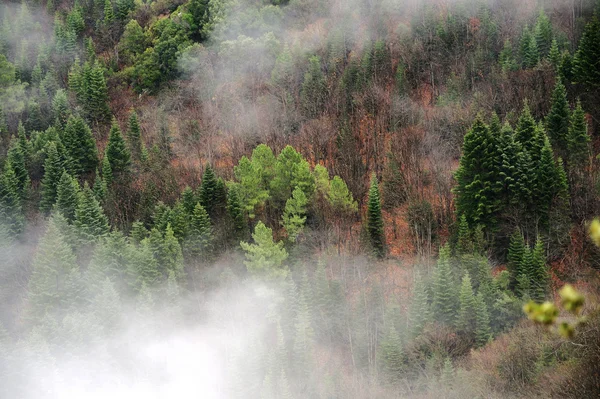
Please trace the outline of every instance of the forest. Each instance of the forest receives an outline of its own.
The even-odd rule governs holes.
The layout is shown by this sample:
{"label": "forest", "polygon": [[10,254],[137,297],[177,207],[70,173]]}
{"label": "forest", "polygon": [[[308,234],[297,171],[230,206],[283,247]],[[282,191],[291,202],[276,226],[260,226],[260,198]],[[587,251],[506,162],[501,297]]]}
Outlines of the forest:
{"label": "forest", "polygon": [[600,0],[1,0],[0,5],[0,397],[29,399],[114,398],[301,399],[448,398],[600,398],[600,195]]}

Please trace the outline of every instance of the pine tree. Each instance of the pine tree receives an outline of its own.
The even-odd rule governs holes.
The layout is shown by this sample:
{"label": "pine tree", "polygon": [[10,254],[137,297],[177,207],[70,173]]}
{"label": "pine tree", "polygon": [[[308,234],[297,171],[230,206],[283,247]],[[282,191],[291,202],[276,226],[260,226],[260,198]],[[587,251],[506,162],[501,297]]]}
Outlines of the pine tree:
{"label": "pine tree", "polygon": [[382,259],[385,255],[385,241],[383,221],[379,193],[378,182],[374,173],[371,178],[371,184],[369,194],[367,217],[367,228],[370,244],[375,256]]}
{"label": "pine tree", "polygon": [[570,118],[570,123],[568,127],[567,143],[569,164],[573,166],[580,166],[585,165],[588,161],[590,150],[590,143],[591,139],[588,133],[587,121],[580,101],[578,100],[577,105]]}
{"label": "pine tree", "polygon": [[231,220],[234,233],[236,238],[241,238],[247,230],[247,223],[245,215],[238,192],[239,188],[235,184],[229,189],[229,193],[227,203],[227,208],[229,216]]}
{"label": "pine tree", "polygon": [[98,155],[95,141],[93,137],[90,129],[85,123],[81,117],[75,116],[70,116],[62,135],[61,140],[65,148],[68,159],[67,170],[74,176],[79,176],[93,173],[98,163]]}
{"label": "pine tree", "polygon": [[[102,160],[101,166],[102,178],[103,181],[107,187],[111,185],[113,181],[113,173],[111,165],[111,161],[106,153]],[[98,173],[96,173],[96,176],[98,176]]]}
{"label": "pine tree", "polygon": [[460,218],[458,229],[458,237],[456,247],[456,255],[463,255],[472,254],[474,250],[474,247],[472,238],[472,234],[467,221],[466,215],[462,214]]}
{"label": "pine tree", "polygon": [[548,55],[552,44],[553,38],[553,32],[552,25],[549,19],[545,13],[543,9],[541,9],[536,23],[535,30],[535,39],[540,58],[546,58]]}
{"label": "pine tree", "polygon": [[52,101],[52,105],[53,117],[57,124],[57,127],[64,128],[70,115],[70,109],[68,101],[67,93],[64,89],[60,89],[56,91],[56,92]]}
{"label": "pine tree", "polygon": [[217,208],[219,204],[217,202],[217,179],[213,169],[210,165],[206,165],[201,184],[199,192],[199,199],[200,203],[206,210],[212,221],[217,215]]}
{"label": "pine tree", "polygon": [[302,230],[306,221],[306,209],[308,201],[303,191],[298,187],[292,192],[292,196],[287,200],[282,219],[281,224],[285,229],[288,236],[288,240],[291,242],[295,242]]}
{"label": "pine tree", "polygon": [[490,318],[486,303],[484,297],[483,293],[479,291],[475,299],[475,316],[476,324],[475,335],[476,343],[478,347],[482,347],[488,343],[491,337]]}
{"label": "pine tree", "polygon": [[595,87],[600,85],[600,22],[596,14],[585,28],[576,53],[573,60],[573,73],[575,82],[589,86]]}
{"label": "pine tree", "polygon": [[105,157],[108,157],[110,164],[113,177],[116,178],[127,174],[131,163],[131,157],[128,149],[122,136],[121,131],[115,119],[114,118],[110,131],[109,140],[105,152]]}
{"label": "pine tree", "polygon": [[253,220],[256,216],[256,211],[261,208],[269,197],[269,192],[267,188],[263,186],[262,178],[261,174],[262,168],[254,162],[251,162],[247,157],[243,156],[240,160],[237,166],[234,167],[234,174],[238,182],[235,186],[240,198],[241,205],[248,214],[248,217]]}
{"label": "pine tree", "polygon": [[427,290],[420,274],[418,271],[415,275],[413,287],[412,300],[409,310],[409,325],[412,337],[417,337],[423,330],[424,326],[430,321],[431,317],[428,300]]}
{"label": "pine tree", "polygon": [[539,62],[540,56],[535,35],[530,35],[530,41],[529,45],[525,54],[525,63],[528,68],[533,68],[537,66]]}
{"label": "pine tree", "polygon": [[306,290],[307,286],[307,278],[305,278],[305,287],[300,293],[299,298],[295,323],[295,329],[293,350],[292,354],[293,358],[294,371],[301,382],[304,382],[310,374],[311,368],[311,355],[314,331],[312,327],[311,298],[310,292]]}
{"label": "pine tree", "polygon": [[10,146],[5,159],[10,163],[15,175],[17,184],[17,191],[22,200],[25,200],[27,196],[29,187],[31,183],[27,166],[27,151],[21,143],[22,141],[21,137],[25,137],[23,132],[19,137],[20,138],[11,140]]}
{"label": "pine tree", "polygon": [[57,187],[56,210],[69,222],[73,222],[75,219],[75,213],[77,206],[79,197],[80,187],[76,179],[72,178],[66,171],[63,171]]}
{"label": "pine tree", "polygon": [[212,242],[213,238],[211,222],[208,214],[202,205],[198,203],[195,207],[192,215],[191,215],[188,239],[184,242],[184,247],[186,254],[190,257],[197,257],[202,256],[203,259],[210,259]]}
{"label": "pine tree", "polygon": [[110,113],[108,105],[108,91],[104,74],[103,68],[97,60],[92,66],[84,66],[83,75],[83,83],[81,101],[86,114],[87,119],[92,122],[104,122]]}
{"label": "pine tree", "polygon": [[405,358],[400,337],[396,329],[390,322],[380,342],[378,350],[378,358],[382,372],[385,377],[385,381],[391,384],[395,384],[399,382],[405,368],[404,359]]}
{"label": "pine tree", "polygon": [[552,42],[548,56],[548,59],[551,65],[552,65],[555,72],[559,72],[560,65],[562,60],[562,56],[556,39],[553,39]]}
{"label": "pine tree", "polygon": [[128,122],[127,137],[131,153],[132,158],[137,161],[140,161],[142,146],[141,131],[136,112],[132,109]]}
{"label": "pine tree", "polygon": [[246,254],[246,259],[245,264],[249,272],[252,274],[275,278],[284,277],[288,275],[288,267],[282,263],[287,259],[288,254],[283,246],[283,242],[279,242],[275,243],[273,239],[272,230],[264,225],[261,221],[255,226],[255,231],[252,235],[255,244],[244,242],[239,243]]}
{"label": "pine tree", "polygon": [[305,73],[301,91],[301,101],[304,113],[307,118],[312,119],[316,118],[322,111],[326,100],[327,90],[326,80],[321,68],[321,62],[320,58],[316,56],[312,56],[309,60],[309,70]]}
{"label": "pine tree", "polygon": [[168,225],[164,235],[164,240],[162,244],[161,252],[162,264],[159,261],[159,265],[162,267],[163,275],[167,276],[172,272],[177,280],[177,281],[181,281],[185,276],[183,257],[181,246],[174,234],[173,230],[170,225]]}
{"label": "pine tree", "polygon": [[59,311],[71,305],[76,293],[68,291],[69,287],[64,283],[71,277],[72,273],[78,273],[79,269],[73,252],[65,237],[59,228],[61,215],[51,217],[46,231],[39,244],[33,263],[33,270],[29,282],[29,290],[28,288],[30,316],[39,321],[45,313]]}
{"label": "pine tree", "polygon": [[108,27],[112,26],[113,23],[115,19],[114,12],[111,0],[104,0],[104,13],[103,24]]}
{"label": "pine tree", "polygon": [[472,287],[471,279],[467,271],[463,277],[462,280],[459,293],[459,311],[456,325],[458,329],[470,335],[475,332],[476,324],[475,312],[476,310],[476,302]]}
{"label": "pine tree", "polygon": [[552,96],[551,108],[546,118],[546,126],[547,132],[551,140],[553,147],[559,155],[565,157],[568,146],[567,142],[568,138],[570,110],[567,98],[566,88],[558,78]]}
{"label": "pine tree", "polygon": [[181,197],[181,202],[185,211],[188,216],[191,216],[194,212],[194,210],[198,201],[194,192],[189,186],[186,186],[182,192]]}
{"label": "pine tree", "polygon": [[515,141],[521,144],[522,148],[529,153],[534,163],[538,162],[541,148],[538,141],[538,126],[530,111],[528,104],[526,102],[519,119],[515,132]]}
{"label": "pine tree", "polygon": [[531,252],[531,262],[530,269],[528,274],[531,282],[531,298],[540,303],[545,299],[548,287],[549,277],[546,265],[546,259],[544,251],[544,245],[541,239],[538,238],[535,246]]}
{"label": "pine tree", "polygon": [[526,249],[524,238],[522,234],[519,230],[515,230],[515,232],[511,235],[507,258],[508,262],[507,264],[507,268],[509,272],[510,280],[509,286],[512,288],[515,288],[517,284],[517,280],[518,276],[522,274],[521,265]]}
{"label": "pine tree", "polygon": [[7,160],[4,165],[4,170],[0,177],[0,227],[7,230],[12,237],[16,237],[22,230],[25,223],[22,207],[22,200],[19,191],[19,183],[12,167],[11,162]]}
{"label": "pine tree", "polygon": [[440,249],[439,260],[435,271],[432,289],[433,293],[433,300],[432,304],[435,320],[450,325],[454,325],[457,311],[457,307],[455,285],[450,263],[450,251],[448,247],[444,247]]}
{"label": "pine tree", "polygon": [[40,204],[40,211],[47,213],[51,210],[55,203],[57,198],[57,188],[64,170],[63,162],[58,153],[55,142],[50,142],[46,148],[46,158],[44,164],[44,176],[41,183],[42,185],[42,198]]}
{"label": "pine tree", "polygon": [[91,240],[101,236],[106,235],[109,231],[108,219],[104,213],[101,206],[86,181],[83,189],[79,194],[78,202],[75,211],[75,219],[74,224],[85,239]]}

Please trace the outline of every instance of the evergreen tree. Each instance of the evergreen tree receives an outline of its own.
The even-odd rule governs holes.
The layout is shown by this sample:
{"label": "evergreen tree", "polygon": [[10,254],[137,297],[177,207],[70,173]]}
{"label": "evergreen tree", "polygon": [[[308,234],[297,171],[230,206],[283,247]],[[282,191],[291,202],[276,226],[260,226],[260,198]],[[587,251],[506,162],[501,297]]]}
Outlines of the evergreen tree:
{"label": "evergreen tree", "polygon": [[369,194],[367,217],[367,228],[370,244],[375,256],[379,258],[383,258],[385,254],[385,241],[383,221],[379,193],[378,182],[374,173],[371,179],[371,184]]}
{"label": "evergreen tree", "polygon": [[559,72],[560,65],[562,60],[562,56],[556,39],[553,39],[552,42],[548,56],[548,59],[551,65],[552,65],[555,72]]}
{"label": "evergreen tree", "polygon": [[567,99],[566,88],[558,78],[552,96],[551,108],[546,118],[546,127],[549,138],[550,137],[553,147],[559,155],[565,157],[568,145],[567,141],[568,137],[569,119],[571,113]]}
{"label": "evergreen tree", "polygon": [[128,122],[127,137],[131,153],[132,158],[137,161],[139,161],[141,156],[142,145],[141,132],[140,126],[138,120],[137,113],[132,109]]}
{"label": "evergreen tree", "polygon": [[297,187],[293,192],[291,197],[287,200],[282,218],[281,225],[285,228],[290,242],[295,242],[302,230],[306,221],[306,208],[308,201],[303,191]]}
{"label": "evergreen tree", "polygon": [[459,293],[459,311],[456,325],[458,329],[470,335],[475,332],[476,324],[476,302],[472,287],[471,279],[468,272],[463,276]]}
{"label": "evergreen tree", "polygon": [[530,41],[529,45],[525,54],[525,63],[527,68],[533,68],[537,66],[539,62],[540,56],[535,35],[530,35]]}
{"label": "evergreen tree", "polygon": [[531,289],[531,298],[540,303],[545,299],[548,286],[549,278],[544,250],[544,246],[542,240],[538,238],[536,244],[531,252],[531,262],[528,273],[531,283],[530,287]]}
{"label": "evergreen tree", "polygon": [[536,23],[535,30],[535,40],[540,58],[546,58],[548,55],[552,44],[553,38],[553,32],[552,25],[549,19],[545,13],[543,9],[541,9]]}
{"label": "evergreen tree", "polygon": [[11,162],[7,160],[4,165],[4,170],[0,177],[0,228],[6,229],[11,237],[16,237],[22,230],[25,222],[22,207],[22,200],[19,191],[19,183],[12,167]]}
{"label": "evergreen tree", "polygon": [[568,150],[569,160],[569,164],[573,166],[578,166],[585,165],[588,161],[590,150],[590,143],[591,139],[588,133],[586,117],[581,105],[581,101],[577,101],[577,105],[570,118],[570,123],[568,127],[568,132],[566,142]]}
{"label": "evergreen tree", "polygon": [[239,188],[235,184],[229,189],[229,193],[227,203],[227,207],[228,213],[233,225],[233,229],[237,238],[243,236],[247,228],[247,223],[245,215],[238,192]]}
{"label": "evergreen tree", "polygon": [[217,209],[219,205],[217,202],[217,179],[213,169],[210,165],[206,165],[201,184],[199,192],[199,199],[200,203],[205,209],[211,218],[212,221],[217,215]]}
{"label": "evergreen tree", "polygon": [[310,374],[311,368],[311,359],[312,343],[314,332],[312,326],[311,299],[310,291],[307,290],[308,287],[306,274],[304,278],[305,283],[303,289],[300,294],[298,304],[295,323],[295,329],[293,350],[292,354],[293,358],[294,371],[301,382],[304,382]]}
{"label": "evergreen tree", "polygon": [[405,358],[400,337],[396,329],[390,322],[380,342],[378,350],[378,358],[382,372],[385,377],[386,383],[395,384],[399,382],[405,367],[404,362]]}
{"label": "evergreen tree", "polygon": [[515,141],[521,144],[522,148],[528,152],[534,163],[538,163],[541,148],[538,139],[538,126],[530,111],[528,104],[526,103],[519,119],[515,133]]}
{"label": "evergreen tree", "polygon": [[456,247],[456,254],[459,255],[473,254],[474,248],[471,231],[465,215],[463,214],[460,218],[458,229],[458,237]]}
{"label": "evergreen tree", "polygon": [[182,192],[181,197],[181,202],[184,209],[187,215],[190,216],[194,213],[194,210],[198,201],[194,192],[189,186],[186,186]]}
{"label": "evergreen tree", "polygon": [[312,56],[309,60],[309,67],[307,72],[305,73],[301,91],[301,100],[304,113],[307,118],[312,119],[317,117],[323,110],[327,93],[327,89],[326,80],[321,68],[321,62],[320,58],[316,56]]}
{"label": "evergreen tree", "polygon": [[27,167],[27,162],[26,149],[23,148],[20,137],[24,137],[24,133],[17,139],[11,140],[10,146],[6,158],[7,162],[9,162],[16,179],[16,186],[17,192],[22,200],[26,200],[29,188],[31,183]]}
{"label": "evergreen tree", "polygon": [[184,248],[187,255],[191,257],[195,257],[202,256],[203,259],[210,259],[212,242],[213,238],[211,222],[208,214],[202,205],[198,203],[195,207],[192,215],[191,216],[188,239],[184,242]]}
{"label": "evergreen tree", "polygon": [[111,0],[104,0],[104,13],[103,24],[108,27],[112,26],[113,23],[115,19],[113,7]]}
{"label": "evergreen tree", "polygon": [[68,160],[67,170],[74,176],[80,176],[84,174],[89,174],[93,173],[98,163],[98,155],[95,141],[93,137],[90,129],[85,123],[81,117],[75,116],[70,116],[62,135],[61,140],[65,148]]}
{"label": "evergreen tree", "polygon": [[56,92],[52,101],[52,105],[53,117],[57,124],[57,127],[64,128],[70,115],[70,109],[68,101],[67,93],[64,89],[60,89],[56,91]]}
{"label": "evergreen tree", "polygon": [[131,162],[131,157],[128,149],[122,136],[121,131],[115,119],[113,119],[113,123],[110,131],[109,140],[105,152],[105,156],[107,156],[110,164],[113,177],[121,176],[128,173]]}
{"label": "evergreen tree", "polygon": [[235,186],[240,198],[240,202],[244,210],[247,212],[250,219],[254,219],[256,215],[256,210],[261,208],[269,197],[269,192],[267,188],[263,186],[261,173],[263,169],[254,162],[251,162],[247,157],[243,156],[240,160],[237,166],[234,167],[234,174],[238,182]]}
{"label": "evergreen tree", "polygon": [[586,26],[573,60],[573,73],[575,81],[578,83],[593,87],[600,86],[600,22],[596,14]]}
{"label": "evergreen tree", "polygon": [[78,202],[75,211],[75,219],[74,224],[85,239],[94,239],[101,236],[106,235],[109,231],[108,219],[105,215],[100,205],[93,192],[89,187],[86,182],[83,189],[79,194]]}
{"label": "evergreen tree", "polygon": [[79,271],[75,255],[59,227],[61,215],[51,217],[46,231],[41,240],[33,262],[33,270],[30,278],[28,291],[30,315],[39,321],[45,313],[63,310],[73,304],[77,293],[72,291],[72,286],[66,281],[72,279]]}
{"label": "evergreen tree", "polygon": [[57,191],[58,185],[64,170],[64,166],[62,160],[59,156],[55,142],[50,142],[46,148],[46,158],[44,164],[44,176],[41,183],[42,187],[41,191],[42,197],[40,204],[40,211],[47,213],[51,210],[55,203],[57,198]]}
{"label": "evergreen tree", "polygon": [[173,230],[170,225],[168,225],[164,235],[164,239],[161,246],[161,260],[163,261],[158,263],[162,268],[163,276],[168,276],[172,272],[177,281],[182,281],[185,276],[183,257],[181,246],[174,234]]}
{"label": "evergreen tree", "polygon": [[521,265],[524,255],[526,251],[526,247],[523,235],[519,230],[515,230],[515,232],[511,235],[509,249],[508,247],[507,265],[508,273],[509,271],[510,281],[509,285],[511,288],[515,288],[517,284],[517,280],[518,276],[522,274]]}
{"label": "evergreen tree", "polygon": [[[107,187],[111,185],[113,181],[113,173],[111,165],[111,162],[108,156],[108,154],[104,154],[106,155],[103,157],[101,166],[102,178],[103,181]],[[98,173],[96,173],[96,176],[98,176]]]}
{"label": "evergreen tree", "polygon": [[83,73],[82,86],[80,100],[84,109],[87,119],[92,122],[104,122],[110,113],[108,105],[108,91],[103,68],[97,60],[93,65],[84,65]]}
{"label": "evergreen tree", "polygon": [[73,222],[75,219],[75,213],[77,206],[79,197],[80,189],[79,183],[65,171],[63,171],[57,187],[56,205],[56,210],[69,222]]}
{"label": "evergreen tree", "polygon": [[423,330],[424,326],[429,322],[431,318],[426,287],[418,271],[415,275],[413,287],[412,300],[409,310],[409,318],[411,335],[414,337],[418,336]]}
{"label": "evergreen tree", "polygon": [[282,263],[287,259],[288,254],[283,246],[283,242],[279,242],[275,243],[273,239],[272,230],[264,225],[261,221],[255,226],[255,231],[252,235],[255,244],[244,242],[239,243],[246,254],[246,259],[245,264],[249,272],[252,274],[275,278],[284,277],[288,274],[288,267]]}
{"label": "evergreen tree", "polygon": [[475,335],[476,343],[478,347],[482,347],[488,343],[491,337],[490,318],[486,303],[482,292],[480,290],[475,298],[475,316],[476,324]]}
{"label": "evergreen tree", "polygon": [[450,263],[450,252],[448,247],[441,248],[437,266],[434,275],[434,279],[432,288],[433,294],[433,300],[432,304],[435,320],[450,325],[454,325],[457,310],[456,295],[453,276]]}

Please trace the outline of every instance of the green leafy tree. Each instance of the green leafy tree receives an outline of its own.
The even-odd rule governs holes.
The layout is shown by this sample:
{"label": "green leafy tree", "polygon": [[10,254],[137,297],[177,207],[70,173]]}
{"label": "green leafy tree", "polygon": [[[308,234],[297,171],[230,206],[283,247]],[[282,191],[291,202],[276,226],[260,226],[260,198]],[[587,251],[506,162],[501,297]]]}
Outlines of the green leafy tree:
{"label": "green leafy tree", "polygon": [[383,221],[379,193],[378,182],[374,173],[371,179],[371,184],[369,192],[368,208],[367,213],[367,230],[371,247],[376,257],[383,258],[385,254],[385,239]]}
{"label": "green leafy tree", "polygon": [[75,219],[75,212],[78,204],[80,189],[78,181],[72,177],[65,171],[63,171],[57,187],[57,196],[55,205],[57,212],[61,214],[68,222],[73,222]]}
{"label": "green leafy tree", "polygon": [[73,176],[79,176],[93,173],[98,163],[98,154],[95,141],[93,137],[90,129],[81,117],[77,116],[70,116],[68,120],[65,128],[61,137],[61,141],[65,148],[68,160],[67,168]]}
{"label": "green leafy tree", "polygon": [[75,219],[74,224],[85,239],[94,239],[106,235],[109,231],[108,219],[104,213],[102,208],[86,181],[83,190],[79,193],[79,197],[75,213]]}
{"label": "green leafy tree", "polygon": [[53,208],[57,198],[57,191],[58,185],[64,170],[64,165],[63,161],[59,155],[57,149],[55,142],[51,142],[47,145],[46,152],[46,158],[44,164],[44,176],[41,183],[42,185],[42,198],[40,204],[40,211],[47,213]]}
{"label": "green leafy tree", "polygon": [[111,167],[112,176],[116,178],[125,175],[129,172],[129,168],[131,164],[131,158],[129,150],[126,145],[119,127],[116,121],[114,119],[110,130],[109,139],[105,152],[105,157],[107,157]]}
{"label": "green leafy tree", "polygon": [[286,277],[289,271],[287,267],[283,262],[287,259],[288,254],[283,246],[283,242],[274,242],[271,229],[265,226],[262,222],[258,222],[252,235],[254,243],[240,242],[242,248],[246,253],[246,259],[245,264],[248,270],[251,274],[273,278],[282,278]]}
{"label": "green leafy tree", "polygon": [[295,242],[298,236],[304,227],[306,220],[306,209],[308,201],[303,191],[298,186],[293,192],[291,197],[287,200],[282,218],[281,225],[285,228],[290,242]]}

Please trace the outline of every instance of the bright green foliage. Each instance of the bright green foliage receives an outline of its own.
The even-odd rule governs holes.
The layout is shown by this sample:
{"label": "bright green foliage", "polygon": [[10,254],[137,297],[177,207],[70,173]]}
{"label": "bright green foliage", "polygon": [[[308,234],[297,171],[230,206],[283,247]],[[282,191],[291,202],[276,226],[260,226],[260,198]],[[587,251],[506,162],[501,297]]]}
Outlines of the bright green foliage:
{"label": "bright green foliage", "polygon": [[85,23],[84,19],[82,15],[82,11],[80,7],[76,6],[67,14],[66,20],[66,24],[69,29],[75,32],[77,36],[81,35],[85,28]]}
{"label": "bright green foliage", "polygon": [[315,181],[315,185],[316,191],[321,197],[325,197],[329,195],[330,191],[330,186],[329,171],[323,166],[319,164],[314,166],[313,174]]}
{"label": "bright green foliage", "polygon": [[204,172],[202,179],[201,185],[199,191],[199,199],[200,203],[206,210],[211,218],[214,219],[217,213],[217,209],[219,205],[217,197],[217,179],[213,169],[210,165],[207,165]]}
{"label": "bright green foliage", "polygon": [[499,55],[499,62],[503,72],[507,72],[517,70],[518,66],[514,55],[512,45],[509,38],[504,41],[504,46],[502,50]]}
{"label": "bright green foliage", "polygon": [[462,280],[459,293],[459,311],[456,325],[458,329],[469,334],[474,333],[476,325],[475,311],[476,309],[476,303],[470,276],[467,271],[463,277]]}
{"label": "bright green foliage", "polygon": [[285,278],[290,270],[283,263],[289,255],[283,246],[283,242],[279,242],[275,243],[273,239],[272,230],[264,225],[262,222],[258,222],[252,235],[255,244],[240,242],[242,248],[246,253],[246,259],[245,264],[248,270],[251,274],[275,278]]}
{"label": "bright green foliage", "polygon": [[163,276],[169,277],[170,272],[174,274],[176,280],[181,281],[185,276],[182,251],[181,246],[174,234],[173,229],[168,224],[161,247],[161,261],[159,265],[162,269]]}
{"label": "bright green foliage", "polygon": [[198,203],[195,207],[191,216],[188,237],[184,244],[184,250],[187,256],[194,257],[202,256],[203,259],[209,259],[210,255],[213,237],[211,222],[208,214],[202,205]]}
{"label": "bright green foliage", "polygon": [[132,109],[128,122],[127,137],[131,153],[132,159],[139,161],[140,159],[142,147],[141,132],[140,126],[138,120],[137,113]]}
{"label": "bright green foliage", "polygon": [[367,215],[367,228],[370,244],[375,256],[379,258],[383,258],[385,254],[385,239],[383,221],[381,209],[381,204],[379,194],[378,182],[374,173],[371,179],[371,184],[369,192]]}
{"label": "bright green foliage", "polygon": [[315,189],[314,177],[310,171],[307,161],[292,147],[288,145],[282,151],[277,158],[274,168],[274,176],[270,184],[271,191],[274,198],[282,207],[290,196],[293,190],[297,187],[303,190],[307,198],[311,198]]}
{"label": "bright green foliage", "polygon": [[186,238],[189,232],[190,216],[185,209],[181,201],[178,201],[171,209],[168,215],[168,219],[167,223],[170,223],[172,229],[175,237],[179,240],[180,243]]}
{"label": "bright green foliage", "polygon": [[70,115],[70,109],[68,101],[67,92],[63,89],[58,89],[52,101],[52,108],[54,121],[57,123],[59,128],[64,128]]}
{"label": "bright green foliage", "polygon": [[19,192],[19,184],[10,161],[6,161],[4,165],[4,170],[0,177],[0,227],[6,228],[12,237],[17,236],[22,230],[25,222],[23,213],[21,196]]}
{"label": "bright green foliage", "polygon": [[237,166],[234,167],[234,174],[238,183],[235,185],[238,192],[243,209],[247,212],[250,219],[254,219],[256,210],[264,205],[264,203],[269,197],[269,191],[263,185],[260,166],[251,161],[245,156],[240,159]]}
{"label": "bright green foliage", "polygon": [[320,58],[316,56],[312,56],[309,60],[309,67],[307,72],[305,73],[301,91],[301,100],[304,113],[306,117],[311,119],[318,117],[323,110],[327,94],[327,87],[325,77],[322,71]]}
{"label": "bright green foliage", "polygon": [[69,244],[58,226],[59,226],[61,216],[55,216],[50,219],[46,232],[41,240],[33,262],[33,269],[29,284],[29,301],[30,315],[40,320],[44,313],[65,310],[74,303],[77,293],[73,291],[73,279],[77,278],[79,271],[75,256]]}
{"label": "bright green foliage", "polygon": [[126,61],[133,63],[139,55],[143,53],[147,46],[147,39],[142,28],[136,20],[132,19],[126,25],[118,46],[120,53]]}
{"label": "bright green foliage", "polygon": [[238,191],[240,187],[236,185],[232,185],[229,190],[227,201],[227,208],[228,214],[231,220],[236,237],[239,237],[243,235],[247,228],[247,223],[244,210],[242,207],[241,200]]}
{"label": "bright green foliage", "polygon": [[26,199],[28,189],[31,183],[27,167],[27,158],[20,139],[12,139],[10,145],[6,158],[15,174],[17,186],[16,185],[17,191],[22,200]]}
{"label": "bright green foliage", "polygon": [[95,196],[93,192],[86,183],[83,189],[79,194],[78,204],[75,210],[75,219],[74,224],[85,239],[93,239],[107,234],[109,231],[108,219],[104,213],[102,208]]}
{"label": "bright green foliage", "polygon": [[306,209],[308,201],[303,191],[298,186],[293,192],[291,197],[287,200],[282,218],[281,225],[285,228],[290,242],[295,242],[298,236],[303,229],[306,221]]}
{"label": "bright green foliage", "polygon": [[515,232],[511,235],[507,258],[507,268],[509,272],[510,276],[510,284],[509,286],[513,288],[516,287],[518,275],[522,274],[521,265],[526,249],[524,238],[522,234],[519,230],[515,230]]}
{"label": "bright green foliage", "polygon": [[65,148],[68,159],[68,163],[67,168],[73,176],[79,176],[85,174],[89,174],[93,173],[98,163],[98,155],[95,141],[93,137],[90,129],[81,117],[77,116],[70,116],[67,122],[66,126],[62,135],[61,140]]}
{"label": "bright green foliage", "polygon": [[[113,181],[113,173],[110,160],[107,154],[103,157],[101,166],[102,178],[107,187],[110,186]],[[98,173],[96,173],[96,176],[98,176]]]}
{"label": "bright green foliage", "polygon": [[106,26],[111,26],[115,19],[114,12],[111,0],[104,0],[104,13],[103,24]]}
{"label": "bright green foliage", "polygon": [[428,297],[426,287],[421,275],[417,272],[414,279],[412,297],[412,301],[409,310],[409,324],[411,331],[411,335],[414,337],[418,336],[423,330],[424,326],[431,321],[431,313],[428,301]]}
{"label": "bright green foliage", "polygon": [[57,187],[56,210],[69,222],[73,222],[75,219],[75,213],[79,199],[80,187],[78,182],[65,171],[63,171]]}
{"label": "bright green foliage", "polygon": [[531,252],[531,262],[529,265],[528,275],[531,283],[530,287],[531,289],[531,299],[541,303],[545,298],[548,287],[549,277],[546,263],[546,259],[544,249],[544,245],[541,239],[538,238],[535,246]]}
{"label": "bright green foliage", "polygon": [[448,247],[441,248],[437,266],[435,271],[432,289],[433,293],[433,299],[432,306],[435,320],[450,325],[454,325],[457,312],[458,304],[456,300],[457,296],[454,279],[451,268],[450,261],[450,251]]}
{"label": "bright green foliage", "polygon": [[567,140],[569,124],[570,111],[565,87],[558,78],[552,96],[551,108],[546,118],[546,128],[552,144],[555,151],[564,156],[567,149]]}
{"label": "bright green foliage", "polygon": [[600,21],[595,14],[585,28],[573,61],[573,68],[574,80],[578,83],[590,86],[595,87],[600,85]]}
{"label": "bright green foliage", "polygon": [[486,303],[482,291],[479,291],[475,299],[475,318],[476,322],[475,337],[477,346],[479,347],[483,346],[488,343],[492,335],[490,325],[490,318]]}
{"label": "bright green foliage", "polygon": [[562,59],[562,57],[561,53],[559,49],[558,42],[554,39],[553,39],[548,56],[548,59],[550,63],[553,67],[556,72],[560,71],[559,70]]}
{"label": "bright green foliage", "polygon": [[404,362],[405,358],[400,337],[396,329],[392,323],[387,323],[389,324],[380,342],[378,350],[378,358],[381,370],[385,378],[385,381],[391,384],[394,384],[400,381],[403,372],[405,368]]}
{"label": "bright green foliage", "polygon": [[64,165],[62,160],[58,153],[55,141],[51,142],[47,145],[46,152],[46,158],[44,164],[44,176],[41,183],[42,185],[42,198],[40,204],[40,211],[47,213],[52,209],[57,198],[57,188],[64,170]]}
{"label": "bright green foliage", "polygon": [[128,173],[131,162],[131,158],[129,150],[126,145],[119,127],[116,121],[114,118],[110,131],[109,140],[105,152],[105,157],[107,157],[111,167],[112,176],[116,178]]}
{"label": "bright green foliage", "polygon": [[546,58],[548,55],[552,44],[553,38],[553,32],[552,25],[549,19],[543,10],[541,9],[536,23],[535,30],[535,40],[540,58]]}
{"label": "bright green foliage", "polygon": [[499,171],[493,157],[497,152],[498,148],[488,126],[478,117],[469,131],[465,136],[463,146],[463,154],[461,158],[459,167],[455,175],[457,186],[454,191],[456,195],[456,206],[457,214],[465,216],[468,224],[473,226],[480,224],[485,228],[494,228],[496,220],[496,216],[500,202],[499,195],[500,187],[497,187]]}
{"label": "bright green foliage", "polygon": [[570,118],[570,123],[568,129],[567,144],[569,160],[569,165],[584,165],[588,160],[590,149],[590,143],[591,139],[588,133],[587,121],[580,102],[578,101],[577,105]]}

